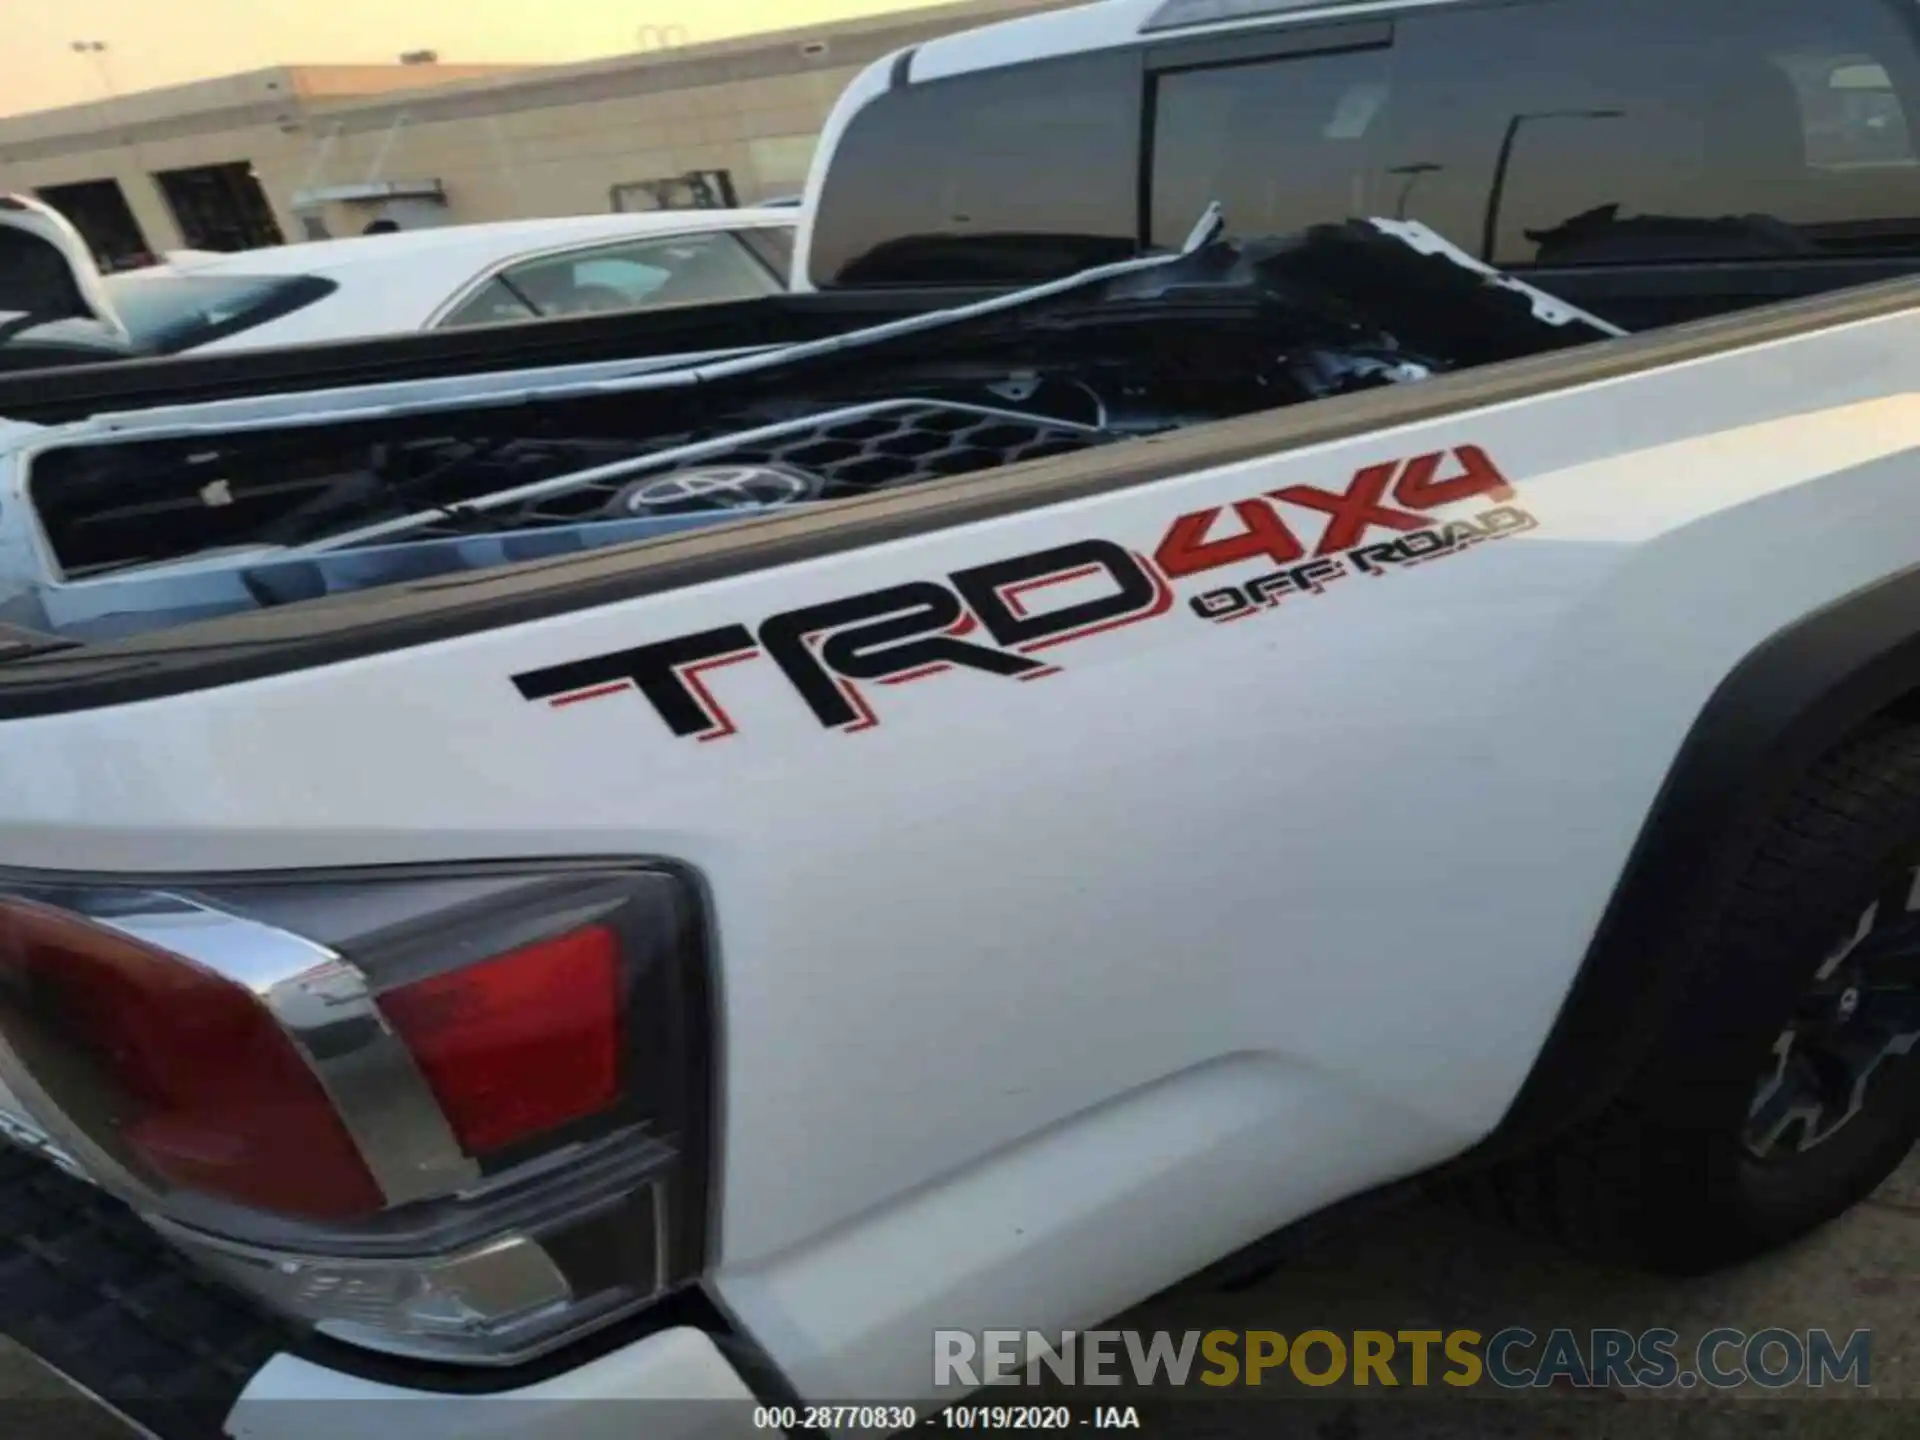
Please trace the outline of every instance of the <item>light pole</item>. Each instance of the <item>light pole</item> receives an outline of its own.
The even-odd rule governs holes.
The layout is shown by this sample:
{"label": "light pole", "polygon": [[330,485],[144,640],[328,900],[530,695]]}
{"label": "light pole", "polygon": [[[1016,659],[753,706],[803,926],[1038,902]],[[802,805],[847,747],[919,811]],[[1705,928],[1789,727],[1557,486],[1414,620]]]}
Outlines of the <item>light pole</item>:
{"label": "light pole", "polygon": [[640,26],[636,34],[636,42],[640,50],[645,51],[676,48],[688,42],[689,34],[685,27],[678,24],[656,25],[649,24]]}
{"label": "light pole", "polygon": [[[110,47],[107,41],[93,40],[72,40],[69,47],[72,52],[90,62],[97,73],[108,98],[118,102],[123,96],[112,72],[108,58]],[[122,117],[121,141],[126,146],[135,174],[145,172],[145,163],[139,143],[134,137],[133,123]],[[140,229],[137,218],[132,221],[137,234]],[[141,243],[144,252],[145,240],[142,236]],[[123,200],[126,192],[122,189],[121,193]]]}
{"label": "light pole", "polygon": [[1555,119],[1600,119],[1621,118],[1625,112],[1617,109],[1567,109],[1539,112],[1525,112],[1512,115],[1507,123],[1497,156],[1489,189],[1484,219],[1480,259],[1489,265],[1493,262],[1499,214],[1508,172],[1518,132],[1523,124],[1532,120]]}
{"label": "light pole", "polygon": [[110,98],[119,98],[120,92],[113,78],[107,58],[109,47],[107,43],[99,40],[75,40],[69,45],[72,51],[89,59],[96,70],[107,93]]}

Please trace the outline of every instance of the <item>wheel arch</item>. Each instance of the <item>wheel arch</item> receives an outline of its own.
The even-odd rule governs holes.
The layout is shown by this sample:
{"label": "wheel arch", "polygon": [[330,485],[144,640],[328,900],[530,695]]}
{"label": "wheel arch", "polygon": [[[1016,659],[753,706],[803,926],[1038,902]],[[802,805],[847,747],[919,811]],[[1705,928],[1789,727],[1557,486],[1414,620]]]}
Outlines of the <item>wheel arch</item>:
{"label": "wheel arch", "polygon": [[1697,715],[1655,798],[1548,1038],[1520,1090],[1495,1129],[1462,1158],[1463,1163],[1489,1162],[1534,1146],[1591,1117],[1625,1089],[1684,995],[1714,920],[1755,852],[1766,820],[1815,761],[1879,717],[1920,725],[1920,565],[1863,588],[1803,617],[1759,643],[1723,678]]}

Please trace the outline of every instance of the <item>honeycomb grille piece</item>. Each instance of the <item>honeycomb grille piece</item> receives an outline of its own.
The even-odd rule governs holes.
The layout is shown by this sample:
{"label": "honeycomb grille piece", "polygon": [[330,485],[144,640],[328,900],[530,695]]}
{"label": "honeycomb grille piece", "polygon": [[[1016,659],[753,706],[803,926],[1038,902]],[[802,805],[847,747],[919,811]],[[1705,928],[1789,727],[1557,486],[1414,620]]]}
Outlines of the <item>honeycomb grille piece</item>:
{"label": "honeycomb grille piece", "polygon": [[[612,501],[637,478],[681,468],[741,464],[782,465],[820,477],[822,499],[836,499],[1081,450],[1105,439],[1096,432],[1064,422],[932,401],[917,401],[846,409],[794,421],[780,433],[710,451],[676,464],[668,460],[658,471],[636,467],[610,479],[588,482],[572,489],[482,511],[467,511],[414,533],[419,539],[473,534],[476,529],[519,529],[578,523],[604,515]],[[715,435],[691,433],[665,438],[656,448],[657,453],[724,438],[724,430]],[[747,421],[737,428],[769,429]]]}

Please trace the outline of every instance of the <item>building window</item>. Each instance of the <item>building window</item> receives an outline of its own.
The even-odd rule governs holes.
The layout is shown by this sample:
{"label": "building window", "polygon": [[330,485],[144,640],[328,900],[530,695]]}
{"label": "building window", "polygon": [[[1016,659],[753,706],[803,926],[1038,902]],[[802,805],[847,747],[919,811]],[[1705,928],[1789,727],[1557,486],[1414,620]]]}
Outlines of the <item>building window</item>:
{"label": "building window", "polygon": [[154,178],[173,213],[188,249],[215,251],[241,251],[283,244],[285,239],[250,162],[243,161],[202,167],[156,172]]}
{"label": "building window", "polygon": [[154,257],[117,179],[102,179],[41,188],[37,196],[64,216],[86,240],[101,270],[106,273],[150,264]]}
{"label": "building window", "polygon": [[682,175],[621,183],[611,187],[612,209],[617,212],[693,209],[728,209],[737,207],[738,200],[731,172],[725,169],[692,171]]}

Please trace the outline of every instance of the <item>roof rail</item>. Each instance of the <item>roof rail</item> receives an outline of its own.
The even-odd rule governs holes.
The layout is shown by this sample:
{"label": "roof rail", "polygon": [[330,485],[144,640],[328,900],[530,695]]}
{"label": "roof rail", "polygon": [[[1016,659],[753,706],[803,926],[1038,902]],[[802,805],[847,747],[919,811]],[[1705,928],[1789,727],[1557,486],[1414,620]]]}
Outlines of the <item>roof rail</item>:
{"label": "roof rail", "polygon": [[1378,0],[1166,0],[1141,25],[1139,33],[1148,34],[1264,17],[1277,17],[1294,11],[1323,10],[1378,3]]}

